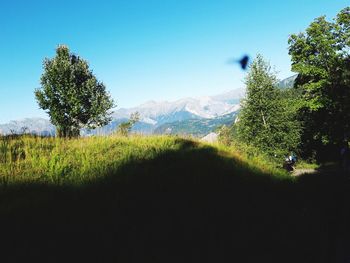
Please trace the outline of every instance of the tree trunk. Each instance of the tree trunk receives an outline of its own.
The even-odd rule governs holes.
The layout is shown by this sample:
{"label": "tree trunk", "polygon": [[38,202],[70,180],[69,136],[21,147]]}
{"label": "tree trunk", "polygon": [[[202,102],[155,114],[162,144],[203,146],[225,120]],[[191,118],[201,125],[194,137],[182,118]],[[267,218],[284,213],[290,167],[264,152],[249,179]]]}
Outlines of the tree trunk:
{"label": "tree trunk", "polygon": [[80,132],[79,128],[75,127],[70,127],[66,126],[68,127],[57,127],[56,129],[56,133],[57,137],[64,138],[75,138],[80,136]]}
{"label": "tree trunk", "polygon": [[265,128],[267,128],[267,125],[263,111],[261,111],[262,118],[263,122]]}

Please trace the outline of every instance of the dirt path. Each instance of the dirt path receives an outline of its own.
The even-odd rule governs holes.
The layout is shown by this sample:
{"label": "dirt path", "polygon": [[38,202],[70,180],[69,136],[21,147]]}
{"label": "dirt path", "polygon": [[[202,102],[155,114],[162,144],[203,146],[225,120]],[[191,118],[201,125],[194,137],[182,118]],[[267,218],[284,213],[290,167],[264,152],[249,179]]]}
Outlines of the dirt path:
{"label": "dirt path", "polygon": [[317,170],[312,168],[302,168],[298,169],[299,168],[295,169],[292,173],[293,176],[299,176],[305,174],[312,174],[317,173]]}

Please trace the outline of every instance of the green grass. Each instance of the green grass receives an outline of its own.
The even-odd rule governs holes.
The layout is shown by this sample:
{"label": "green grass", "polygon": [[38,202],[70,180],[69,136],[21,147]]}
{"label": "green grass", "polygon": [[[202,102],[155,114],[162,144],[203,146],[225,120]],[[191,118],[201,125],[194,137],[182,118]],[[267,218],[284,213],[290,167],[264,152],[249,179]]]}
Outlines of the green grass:
{"label": "green grass", "polygon": [[36,183],[53,184],[57,185],[66,184],[85,184],[96,180],[100,180],[112,173],[117,173],[122,166],[133,161],[144,161],[153,159],[170,151],[176,152],[182,150],[185,144],[190,149],[209,149],[217,151],[219,156],[232,159],[236,164],[250,169],[255,172],[261,172],[273,174],[276,177],[286,175],[281,169],[277,169],[270,163],[260,156],[255,156],[252,158],[230,148],[219,145],[214,146],[204,144],[188,139],[184,139],[168,136],[143,137],[139,136],[125,137],[114,136],[106,137],[97,137],[73,139],[46,138],[27,136],[17,136],[13,138],[9,137],[4,137],[0,138],[1,145],[0,149],[0,179],[3,185],[13,184]]}
{"label": "green grass", "polygon": [[208,145],[191,140],[174,137],[115,137],[111,136],[67,140],[52,138],[27,137],[1,138],[0,171],[1,178],[0,199],[1,251],[0,262],[21,262],[30,260],[45,262],[86,261],[107,262],[332,262],[337,249],[340,227],[343,234],[347,231],[346,219],[350,218],[346,204],[349,196],[349,182],[342,176],[312,175],[294,179],[263,156],[248,154],[234,146]]}
{"label": "green grass", "polygon": [[316,169],[320,168],[320,165],[316,163],[313,163],[307,162],[303,160],[298,160],[297,165],[296,163],[296,168],[299,169]]}
{"label": "green grass", "polygon": [[[175,140],[163,137],[144,139],[140,137],[125,138],[121,137],[99,137],[75,139],[43,138],[39,137],[18,137],[18,138],[7,140],[7,151],[1,153],[4,159],[9,161],[0,163],[0,174],[3,180],[10,184],[17,183],[29,183],[68,184],[83,184],[103,177],[111,172],[115,172],[125,163],[135,159],[147,159],[154,158],[156,155],[168,150],[176,150],[178,146]],[[10,153],[14,151],[24,152],[24,158],[12,158]]]}

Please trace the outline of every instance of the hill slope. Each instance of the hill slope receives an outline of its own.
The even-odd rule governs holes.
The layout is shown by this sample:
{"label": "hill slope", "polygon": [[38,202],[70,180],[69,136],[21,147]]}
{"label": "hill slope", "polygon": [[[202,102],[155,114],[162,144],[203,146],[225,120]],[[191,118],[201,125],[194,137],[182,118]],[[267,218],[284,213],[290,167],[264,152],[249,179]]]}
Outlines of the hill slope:
{"label": "hill slope", "polygon": [[9,143],[10,147],[17,147],[18,158],[11,163],[10,150],[6,153],[7,158],[1,158],[0,171],[0,223],[3,227],[1,233],[1,262],[21,262],[26,261],[45,262],[80,261],[111,262],[318,262],[323,262],[327,257],[331,263],[334,247],[328,245],[333,241],[329,239],[337,233],[332,222],[346,221],[347,215],[338,211],[345,211],[341,205],[348,195],[348,184],[339,181],[341,177],[332,176],[330,181],[319,176],[294,179],[285,176],[272,166],[263,167],[256,159],[248,159],[233,149],[205,145],[197,142],[171,137],[127,138],[105,137],[71,140],[28,138],[17,138]]}

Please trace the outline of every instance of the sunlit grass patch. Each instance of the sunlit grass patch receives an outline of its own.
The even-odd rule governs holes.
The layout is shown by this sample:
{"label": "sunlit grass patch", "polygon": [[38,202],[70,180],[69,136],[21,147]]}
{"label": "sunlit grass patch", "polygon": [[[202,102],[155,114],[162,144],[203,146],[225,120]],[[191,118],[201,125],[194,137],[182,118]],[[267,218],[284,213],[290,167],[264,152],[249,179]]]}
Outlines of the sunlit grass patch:
{"label": "sunlit grass patch", "polygon": [[145,160],[154,158],[163,152],[171,150],[176,151],[189,142],[175,137],[160,136],[154,137],[143,137],[139,136],[123,137],[114,136],[106,137],[97,137],[73,139],[47,138],[27,136],[22,136],[10,137],[1,137],[0,172],[1,181],[6,184],[19,182],[24,183],[35,182],[61,184],[66,183],[84,183],[102,177],[118,170],[120,166],[133,160]]}
{"label": "sunlit grass patch", "polygon": [[92,182],[113,174],[117,174],[121,167],[132,162],[152,160],[170,151],[179,153],[193,149],[201,150],[208,149],[216,152],[217,156],[227,160],[238,169],[247,169],[254,173],[263,173],[280,176],[286,174],[277,168],[263,156],[257,155],[251,156],[233,147],[228,147],[221,145],[208,145],[193,140],[170,136],[152,136],[148,137],[138,136],[122,137],[118,136],[81,138],[75,139],[48,138],[28,136],[1,137],[0,172],[0,181],[2,185],[6,185],[18,183],[39,183],[59,185],[66,184],[83,184]]}

